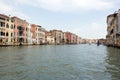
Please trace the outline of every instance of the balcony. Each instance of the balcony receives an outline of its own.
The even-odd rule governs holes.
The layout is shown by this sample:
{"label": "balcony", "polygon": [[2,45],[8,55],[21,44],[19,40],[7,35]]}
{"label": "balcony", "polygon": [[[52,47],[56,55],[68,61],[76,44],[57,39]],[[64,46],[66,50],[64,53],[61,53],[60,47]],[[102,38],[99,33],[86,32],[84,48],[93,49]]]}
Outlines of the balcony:
{"label": "balcony", "polygon": [[0,25],[0,31],[5,31],[5,27],[1,27]]}
{"label": "balcony", "polygon": [[1,29],[3,27],[5,27],[5,22],[1,22],[0,20],[0,25]]}
{"label": "balcony", "polygon": [[19,25],[17,29],[20,31],[24,31],[24,27],[20,26]]}
{"label": "balcony", "polygon": [[6,38],[6,36],[0,35],[0,38]]}
{"label": "balcony", "polygon": [[17,36],[20,38],[24,38],[24,37],[23,33],[22,35]]}
{"label": "balcony", "polygon": [[0,16],[0,20],[6,21],[5,20],[5,18],[1,17]]}

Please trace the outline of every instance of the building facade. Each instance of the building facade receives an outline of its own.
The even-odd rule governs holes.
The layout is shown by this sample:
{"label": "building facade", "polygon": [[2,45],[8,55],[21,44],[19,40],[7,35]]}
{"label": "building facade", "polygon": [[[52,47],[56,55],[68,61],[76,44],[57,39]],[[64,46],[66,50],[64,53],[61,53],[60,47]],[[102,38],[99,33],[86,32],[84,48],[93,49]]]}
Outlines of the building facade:
{"label": "building facade", "polygon": [[54,36],[52,36],[50,32],[46,32],[46,43],[49,44],[55,44],[55,40]]}
{"label": "building facade", "polygon": [[42,26],[37,25],[37,44],[44,44],[45,42],[45,30],[46,29],[42,28]]}
{"label": "building facade", "polygon": [[10,16],[7,16],[3,14],[0,14],[0,45],[12,45],[13,43],[13,31],[14,25],[13,21]]}
{"label": "building facade", "polygon": [[65,32],[66,38],[66,44],[71,44],[72,40],[71,41],[72,33],[68,32]]}
{"label": "building facade", "polygon": [[33,44],[37,44],[37,26],[34,24],[31,25],[32,38],[32,42]]}
{"label": "building facade", "polygon": [[51,35],[54,37],[55,43],[56,44],[63,44],[64,42],[64,33],[60,30],[50,30]]}
{"label": "building facade", "polygon": [[17,17],[12,17],[12,18],[14,21],[14,42],[15,46],[17,43],[18,45],[27,44],[27,24],[26,20],[21,19]]}
{"label": "building facade", "polygon": [[49,32],[45,30],[42,26],[34,24],[31,24],[27,22],[27,21],[20,18],[16,16],[13,17],[2,14],[0,14],[0,45],[22,45],[37,44],[43,44],[47,43],[50,44],[75,44],[79,42],[78,37],[77,35],[69,32],[64,32],[61,30],[50,30]]}
{"label": "building facade", "polygon": [[75,34],[71,33],[71,42],[69,43],[73,44],[77,44],[78,42],[78,36]]}
{"label": "building facade", "polygon": [[27,23],[27,44],[33,44],[32,41],[32,34],[33,36],[32,31],[31,24]]}
{"label": "building facade", "polygon": [[114,13],[107,16],[107,29],[106,42],[107,45],[120,47],[120,10],[118,10],[118,11]]}

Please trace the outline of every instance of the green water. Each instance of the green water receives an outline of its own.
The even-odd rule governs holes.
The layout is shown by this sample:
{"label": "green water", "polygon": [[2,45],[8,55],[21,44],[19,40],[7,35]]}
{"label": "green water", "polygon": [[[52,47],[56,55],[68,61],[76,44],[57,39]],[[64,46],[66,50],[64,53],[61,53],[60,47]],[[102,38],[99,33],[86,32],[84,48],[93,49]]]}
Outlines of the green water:
{"label": "green water", "polygon": [[90,45],[86,44],[84,45],[47,45],[33,46],[13,47],[0,47],[0,80],[120,80],[120,49],[109,47],[104,46]]}

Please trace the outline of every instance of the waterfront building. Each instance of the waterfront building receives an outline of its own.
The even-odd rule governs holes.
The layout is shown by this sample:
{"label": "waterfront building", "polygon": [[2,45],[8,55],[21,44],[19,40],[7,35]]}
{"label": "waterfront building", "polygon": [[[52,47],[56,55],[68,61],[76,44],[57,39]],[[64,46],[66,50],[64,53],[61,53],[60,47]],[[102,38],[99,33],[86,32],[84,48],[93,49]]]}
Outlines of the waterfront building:
{"label": "waterfront building", "polygon": [[86,39],[84,39],[80,38],[79,40],[79,44],[86,44]]}
{"label": "waterfront building", "polygon": [[113,14],[112,14],[108,16],[107,17],[107,36],[106,37],[108,46],[109,45],[113,45],[115,40],[115,34],[114,36],[115,31],[114,33],[116,25],[117,14],[115,13]]}
{"label": "waterfront building", "polygon": [[78,36],[77,35],[72,33],[71,38],[71,44],[77,44],[78,40],[77,42],[78,39]]}
{"label": "waterfront building", "polygon": [[74,35],[75,34],[71,33],[71,39],[70,44],[73,44],[74,42]]}
{"label": "waterfront building", "polygon": [[13,28],[14,26],[13,21],[10,16],[4,15],[5,14],[0,14],[0,45],[12,45],[13,43]]}
{"label": "waterfront building", "polygon": [[66,32],[65,35],[66,33],[66,43],[69,44],[75,44],[79,43],[78,38],[78,36],[77,35],[70,32]]}
{"label": "waterfront building", "polygon": [[46,42],[45,38],[46,34],[45,34],[47,31],[45,28],[41,27],[41,38],[42,44],[45,44]]}
{"label": "waterfront building", "polygon": [[63,44],[64,42],[64,33],[60,30],[50,30],[51,35],[54,36],[55,44]]}
{"label": "waterfront building", "polygon": [[24,20],[15,16],[11,18],[14,20],[14,44],[17,45],[23,45],[21,44],[26,45],[27,43],[27,24],[26,20]]}
{"label": "waterfront building", "polygon": [[66,34],[67,33],[63,32],[63,44],[66,44],[67,40],[66,39]]}
{"label": "waterfront building", "polygon": [[37,44],[37,26],[34,24],[31,25],[32,38],[32,42],[33,44]]}
{"label": "waterfront building", "polygon": [[105,46],[106,43],[106,39],[98,39],[100,44],[104,44]]}
{"label": "waterfront building", "polygon": [[46,43],[49,44],[55,44],[55,39],[53,35],[49,32],[46,32]]}
{"label": "waterfront building", "polygon": [[42,26],[36,25],[36,40],[37,44],[40,44],[40,38],[39,40],[40,34],[40,27]]}
{"label": "waterfront building", "polygon": [[27,44],[33,44],[32,41],[32,34],[33,36],[32,31],[31,24],[29,23],[27,23]]}
{"label": "waterfront building", "polygon": [[55,44],[55,41],[53,36],[52,35],[48,35],[50,36],[47,36],[47,43],[50,44]]}
{"label": "waterfront building", "polygon": [[37,25],[37,44],[44,44],[45,42],[45,29],[41,26]]}
{"label": "waterfront building", "polygon": [[80,41],[79,40],[77,35],[70,32],[64,32],[61,30],[50,30],[49,32],[45,30],[42,26],[34,24],[31,24],[27,22],[27,21],[20,18],[16,16],[12,17],[4,15],[5,14],[0,14],[0,45],[20,45],[35,44],[42,44],[46,43],[51,44],[76,44]]}
{"label": "waterfront building", "polygon": [[72,40],[71,39],[72,33],[68,32],[65,32],[66,38],[66,44],[71,44]]}
{"label": "waterfront building", "polygon": [[45,43],[48,44],[47,36],[51,35],[50,34],[50,32],[49,31],[45,31]]}
{"label": "waterfront building", "polygon": [[107,45],[115,46],[120,47],[120,10],[118,10],[118,11],[114,13],[107,16],[107,29],[106,42]]}
{"label": "waterfront building", "polygon": [[82,44],[83,42],[83,40],[80,36],[79,38],[78,41],[79,39],[79,44]]}

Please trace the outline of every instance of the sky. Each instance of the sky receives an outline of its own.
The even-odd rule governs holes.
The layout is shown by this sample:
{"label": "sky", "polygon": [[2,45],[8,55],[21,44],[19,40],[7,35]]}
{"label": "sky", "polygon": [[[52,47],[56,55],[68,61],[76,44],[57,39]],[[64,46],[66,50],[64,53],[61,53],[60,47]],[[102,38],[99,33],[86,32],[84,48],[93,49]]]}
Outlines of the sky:
{"label": "sky", "polygon": [[4,14],[13,16],[17,16],[22,19],[27,20],[28,23],[40,25],[46,29],[46,30],[50,30],[54,29],[63,30],[64,32],[68,31],[76,34],[80,37],[90,39],[96,39],[105,38],[107,33],[107,28],[106,19],[108,15],[113,13],[119,9],[120,9],[120,0],[0,0],[0,14]]}

